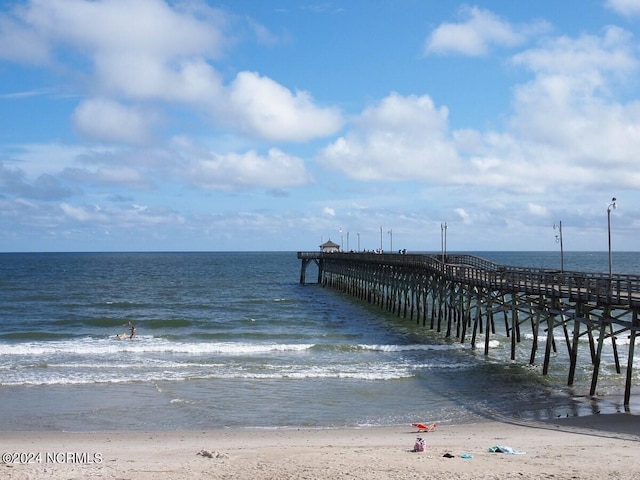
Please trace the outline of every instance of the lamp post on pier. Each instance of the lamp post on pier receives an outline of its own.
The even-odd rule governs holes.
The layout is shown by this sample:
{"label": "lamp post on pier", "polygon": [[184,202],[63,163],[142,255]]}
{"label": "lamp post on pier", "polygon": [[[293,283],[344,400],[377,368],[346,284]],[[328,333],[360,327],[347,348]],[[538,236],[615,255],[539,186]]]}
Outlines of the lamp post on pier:
{"label": "lamp post on pier", "polygon": [[388,232],[388,233],[390,237],[390,253],[393,253],[393,237],[392,230],[391,228]]}
{"label": "lamp post on pier", "polygon": [[559,231],[559,233],[556,237],[556,242],[559,242],[560,246],[561,271],[562,272],[564,271],[563,252],[563,247],[562,226],[562,221],[559,221],[559,223],[557,226],[554,222],[553,229],[554,227],[554,231],[557,227]]}
{"label": "lamp post on pier", "polygon": [[383,228],[381,225],[380,230],[380,253],[384,252],[383,251]]}
{"label": "lamp post on pier", "polygon": [[441,224],[441,240],[442,260],[443,264],[445,263],[446,251],[447,246],[446,245],[446,234],[447,226],[446,222],[442,223]]}
{"label": "lamp post on pier", "polygon": [[358,252],[360,252],[360,233],[357,233],[358,245]]}
{"label": "lamp post on pier", "polygon": [[609,278],[613,277],[612,276],[612,260],[611,237],[611,210],[617,208],[616,199],[617,198],[613,197],[607,209],[608,234],[608,252],[609,274]]}

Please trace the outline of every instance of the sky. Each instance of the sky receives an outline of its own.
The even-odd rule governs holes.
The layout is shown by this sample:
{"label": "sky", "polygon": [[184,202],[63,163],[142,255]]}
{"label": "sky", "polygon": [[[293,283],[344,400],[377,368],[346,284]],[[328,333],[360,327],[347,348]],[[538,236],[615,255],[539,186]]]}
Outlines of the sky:
{"label": "sky", "polygon": [[640,245],[640,0],[480,0],[468,3],[451,0],[25,0],[0,2],[0,251],[313,251],[329,239],[350,250],[441,251],[446,236],[446,251],[558,251],[560,231],[564,251],[608,251],[638,251]]}

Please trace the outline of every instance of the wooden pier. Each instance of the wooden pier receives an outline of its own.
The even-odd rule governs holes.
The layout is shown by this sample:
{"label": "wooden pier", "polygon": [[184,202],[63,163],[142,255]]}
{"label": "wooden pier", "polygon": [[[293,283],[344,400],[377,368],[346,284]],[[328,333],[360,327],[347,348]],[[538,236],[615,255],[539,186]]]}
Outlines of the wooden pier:
{"label": "wooden pier", "polygon": [[478,335],[484,335],[484,353],[488,355],[491,336],[500,328],[511,343],[510,358],[516,360],[517,345],[521,342],[521,329],[526,328],[534,335],[528,362],[534,365],[538,349],[539,334],[546,335],[543,366],[543,374],[547,374],[552,356],[557,350],[554,332],[560,329],[564,338],[569,359],[568,385],[573,385],[577,365],[579,340],[587,337],[593,369],[590,394],[595,396],[604,342],[611,343],[617,373],[622,374],[620,349],[615,339],[628,336],[624,405],[628,407],[631,394],[635,340],[640,329],[640,276],[565,271],[504,266],[470,255],[391,254],[298,252],[298,258],[302,260],[300,283],[305,285],[307,267],[313,261],[318,267],[318,283],[341,291],[403,317],[413,319],[419,324],[464,342],[468,340],[474,349]]}

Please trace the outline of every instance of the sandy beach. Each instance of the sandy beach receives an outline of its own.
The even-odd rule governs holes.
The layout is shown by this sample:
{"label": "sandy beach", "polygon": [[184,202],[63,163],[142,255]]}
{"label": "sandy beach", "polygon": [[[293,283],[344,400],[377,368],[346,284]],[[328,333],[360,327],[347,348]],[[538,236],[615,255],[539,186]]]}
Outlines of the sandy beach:
{"label": "sandy beach", "polygon": [[[88,433],[48,432],[21,432],[3,433],[0,442],[3,459],[0,469],[0,477],[13,480],[34,479],[205,479],[416,479],[420,478],[443,479],[536,479],[543,478],[566,479],[640,479],[638,452],[640,445],[640,415],[613,414],[558,419],[552,422],[530,422],[490,421],[464,425],[439,425],[435,432],[419,434],[410,426],[337,430],[331,429],[268,429],[210,430],[171,432],[94,432]],[[416,436],[422,436],[427,442],[426,452],[412,452]],[[495,446],[510,447],[521,454],[493,453],[488,450]]]}

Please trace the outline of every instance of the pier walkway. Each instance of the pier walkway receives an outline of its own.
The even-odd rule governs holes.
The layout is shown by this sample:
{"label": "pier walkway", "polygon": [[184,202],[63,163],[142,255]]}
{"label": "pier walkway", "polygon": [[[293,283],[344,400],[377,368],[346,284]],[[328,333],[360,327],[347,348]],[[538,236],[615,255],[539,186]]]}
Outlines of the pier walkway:
{"label": "pier walkway", "polygon": [[[633,364],[635,343],[640,327],[638,316],[640,308],[640,275],[612,275],[600,273],[538,269],[500,265],[478,257],[467,255],[404,254],[297,252],[302,262],[300,284],[306,284],[307,266],[313,262],[318,266],[317,282],[375,304],[399,316],[408,317],[427,327],[464,342],[468,339],[474,349],[479,335],[484,335],[484,352],[488,354],[491,336],[500,327],[511,341],[511,361],[516,359],[516,346],[521,342],[521,329],[526,327],[534,334],[528,363],[535,364],[539,335],[546,335],[543,368],[543,374],[547,374],[552,355],[558,353],[554,332],[560,328],[569,356],[568,385],[573,385],[577,366],[579,341],[587,337],[593,369],[590,394],[595,396],[604,342],[611,343],[617,373],[622,374],[621,361],[626,357],[625,407],[629,404],[633,379]],[[625,356],[616,340],[628,336],[628,350]]]}

